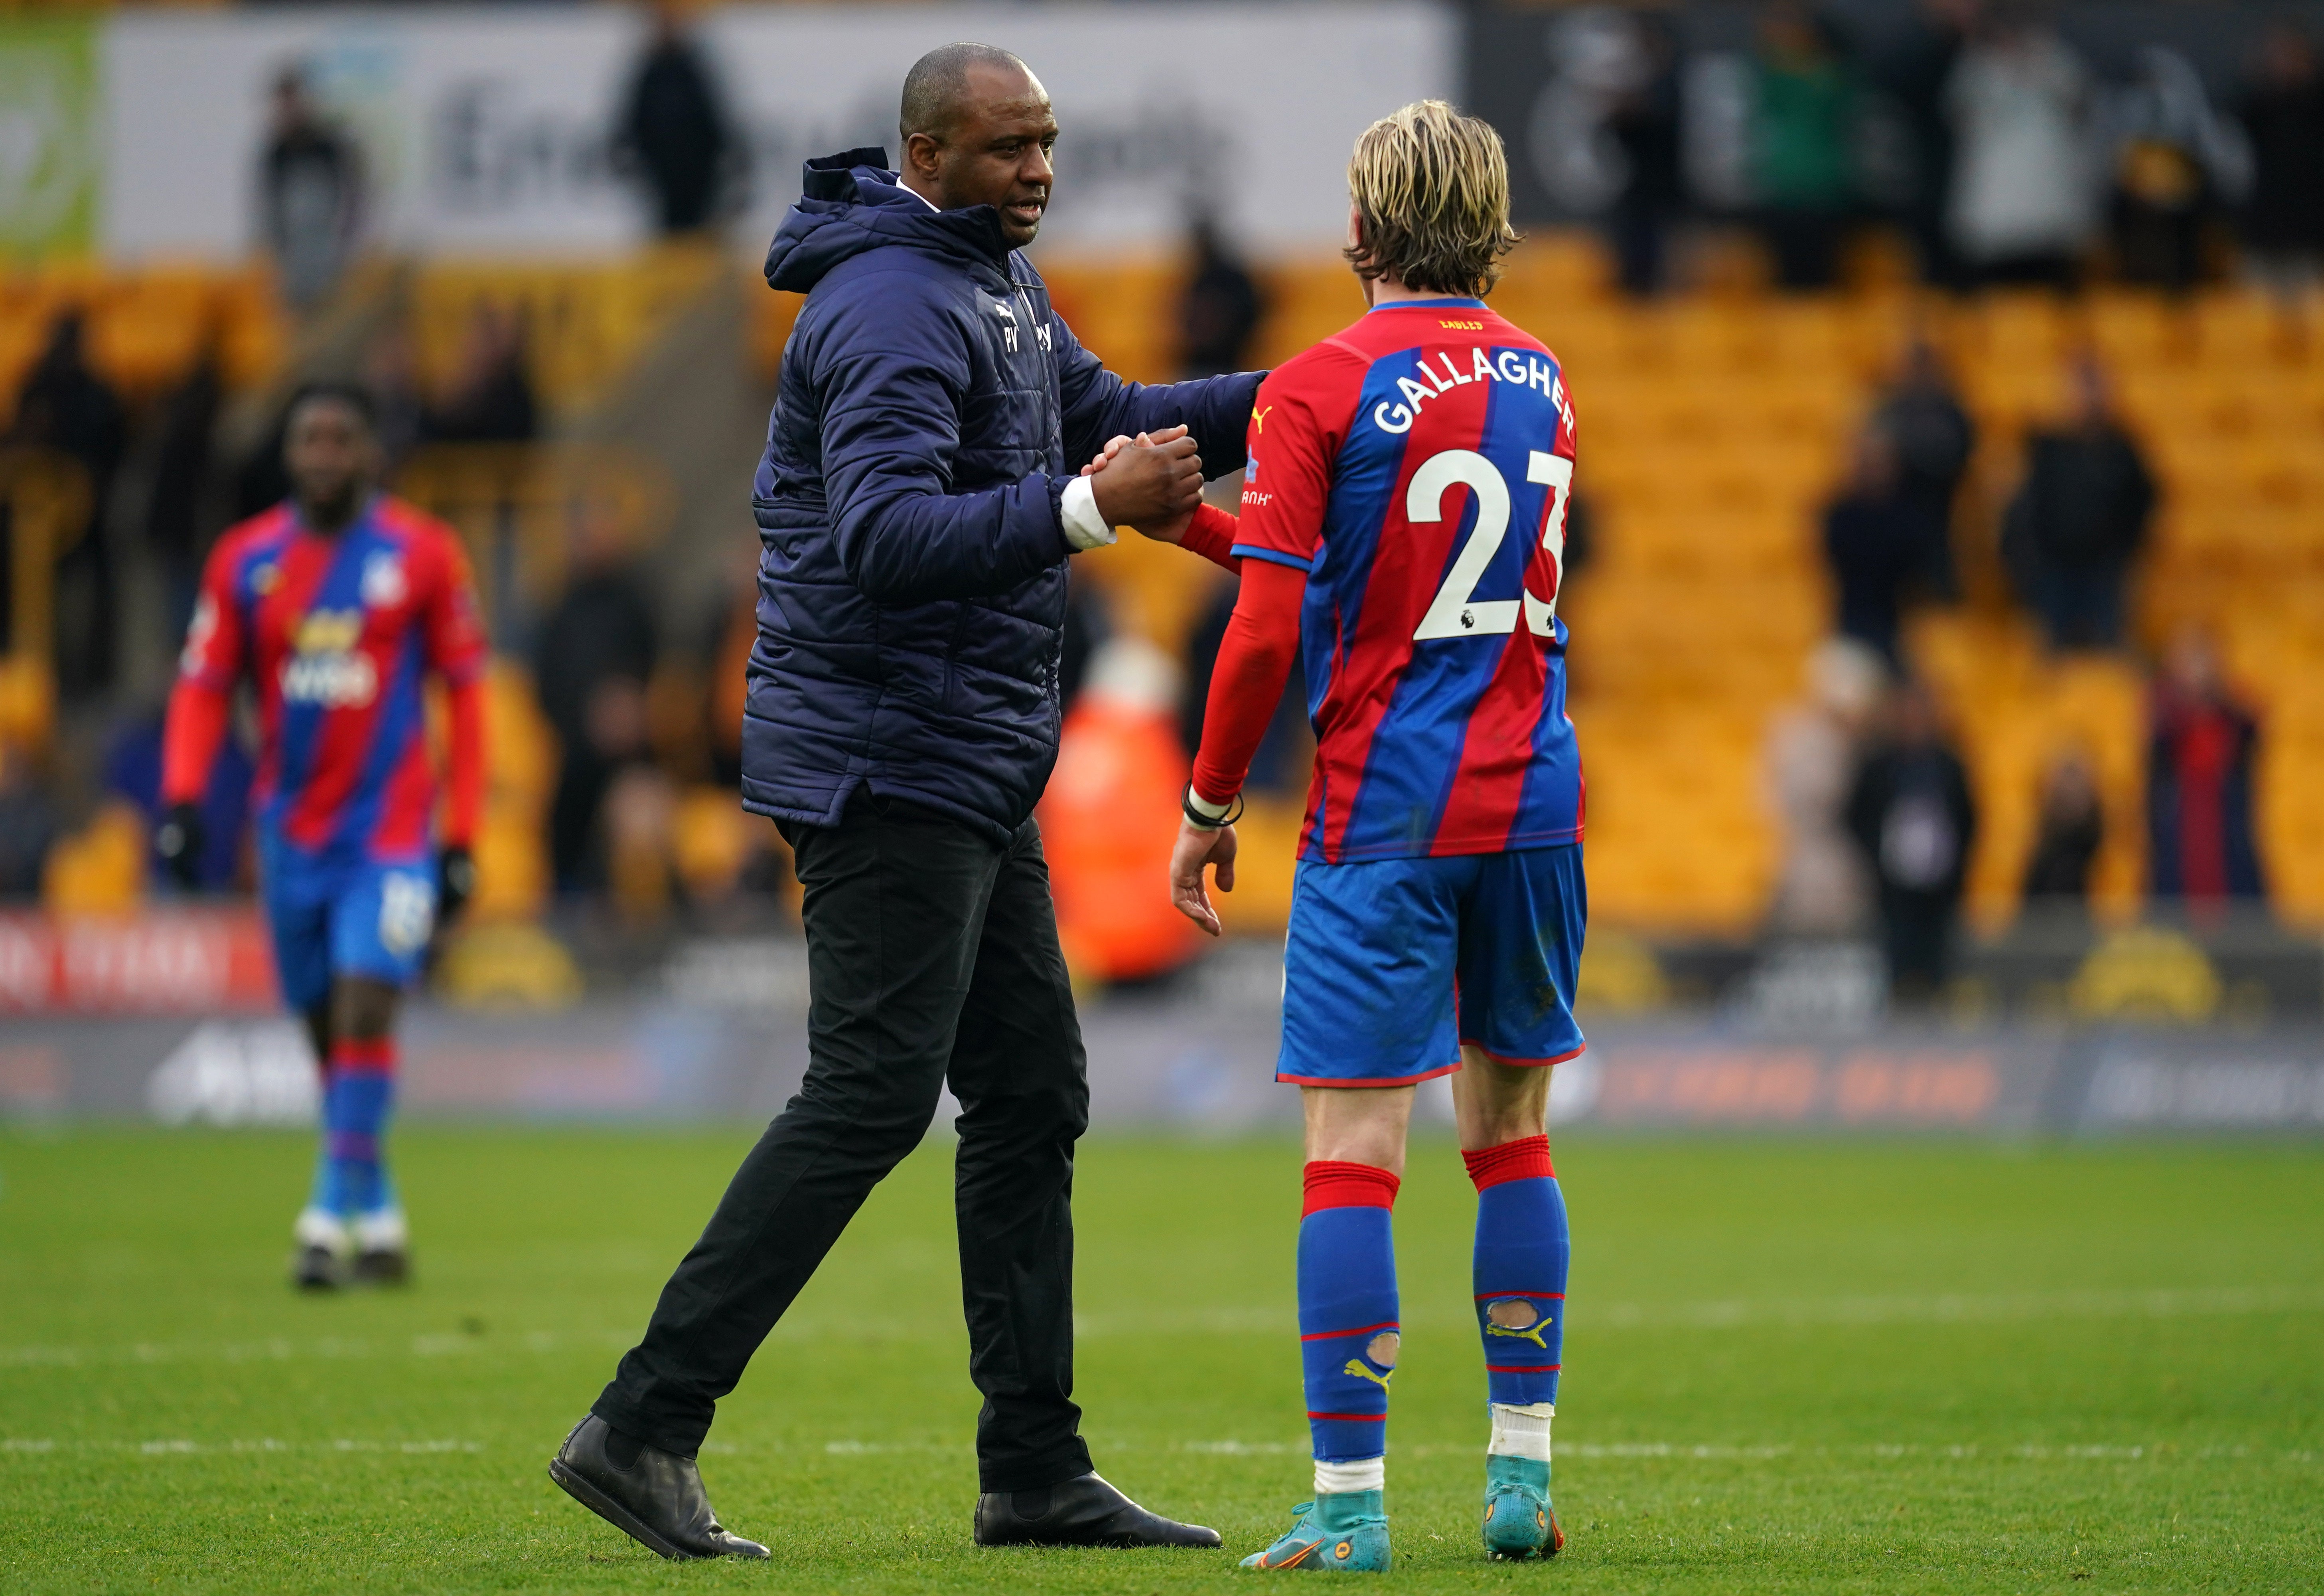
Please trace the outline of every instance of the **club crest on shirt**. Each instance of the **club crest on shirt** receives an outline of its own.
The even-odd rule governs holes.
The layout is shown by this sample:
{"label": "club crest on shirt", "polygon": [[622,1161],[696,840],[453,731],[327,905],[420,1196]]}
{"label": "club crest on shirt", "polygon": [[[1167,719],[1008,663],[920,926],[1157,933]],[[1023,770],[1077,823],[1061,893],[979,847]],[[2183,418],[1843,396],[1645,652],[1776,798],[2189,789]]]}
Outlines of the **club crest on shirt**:
{"label": "club crest on shirt", "polygon": [[408,594],[408,586],[402,560],[397,553],[381,549],[370,555],[364,567],[360,586],[362,603],[370,609],[392,608],[402,604]]}

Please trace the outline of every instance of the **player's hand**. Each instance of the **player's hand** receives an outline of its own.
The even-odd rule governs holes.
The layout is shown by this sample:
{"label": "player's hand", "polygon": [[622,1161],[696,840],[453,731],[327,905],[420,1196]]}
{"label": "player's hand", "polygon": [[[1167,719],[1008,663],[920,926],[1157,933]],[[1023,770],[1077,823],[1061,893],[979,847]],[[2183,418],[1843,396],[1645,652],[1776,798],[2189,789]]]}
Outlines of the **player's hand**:
{"label": "player's hand", "polygon": [[1121,446],[1089,474],[1097,509],[1109,525],[1128,525],[1148,536],[1159,537],[1173,531],[1181,536],[1201,502],[1202,466],[1194,442],[1182,427],[1157,444],[1149,433]]}
{"label": "player's hand", "polygon": [[197,890],[200,884],[200,865],[205,848],[205,828],[198,806],[182,801],[171,807],[155,832],[154,847],[178,884],[188,891]]}
{"label": "player's hand", "polygon": [[1115,435],[1089,463],[1081,468],[1080,475],[1087,476],[1101,469],[1124,448],[1135,443],[1152,444],[1167,444],[1187,435],[1189,429],[1184,425],[1157,432],[1139,434],[1134,439],[1128,435]]}
{"label": "player's hand", "polygon": [[442,849],[438,858],[436,921],[438,927],[447,926],[456,919],[475,893],[475,868],[471,851],[466,844],[454,844]]}
{"label": "player's hand", "polygon": [[1173,852],[1170,868],[1171,896],[1174,907],[1213,937],[1221,935],[1221,922],[1206,891],[1204,874],[1206,866],[1215,866],[1217,890],[1223,892],[1232,890],[1238,843],[1234,826],[1229,825],[1214,830],[1200,828],[1183,821]]}

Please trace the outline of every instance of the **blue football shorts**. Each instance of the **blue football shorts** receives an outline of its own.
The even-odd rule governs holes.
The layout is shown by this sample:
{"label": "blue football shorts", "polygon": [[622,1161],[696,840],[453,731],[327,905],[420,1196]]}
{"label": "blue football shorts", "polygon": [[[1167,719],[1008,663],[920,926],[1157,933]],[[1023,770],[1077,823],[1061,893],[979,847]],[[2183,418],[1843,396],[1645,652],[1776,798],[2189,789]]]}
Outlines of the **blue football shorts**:
{"label": "blue football shorts", "polygon": [[336,975],[362,976],[403,988],[415,982],[433,927],[436,896],[434,877],[425,861],[392,862],[313,854],[277,839],[262,838],[259,853],[261,889],[284,1000],[290,1009],[304,1012],[325,1001]]}
{"label": "blue football shorts", "polygon": [[1463,1043],[1513,1065],[1551,1065],[1579,1055],[1585,1044],[1571,1012],[1587,912],[1581,846],[1567,844],[1510,853],[1328,864],[1303,858],[1296,868],[1286,960],[1285,1001],[1277,1081],[1304,1085],[1367,1087],[1406,1085],[1455,1071]]}

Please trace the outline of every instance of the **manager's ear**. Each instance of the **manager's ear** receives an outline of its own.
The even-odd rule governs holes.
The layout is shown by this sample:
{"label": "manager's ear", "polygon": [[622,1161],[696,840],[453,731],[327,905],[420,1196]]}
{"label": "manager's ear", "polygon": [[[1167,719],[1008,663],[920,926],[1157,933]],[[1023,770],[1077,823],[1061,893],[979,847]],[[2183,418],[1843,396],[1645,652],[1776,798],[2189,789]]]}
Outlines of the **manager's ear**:
{"label": "manager's ear", "polygon": [[943,146],[936,136],[925,132],[915,132],[905,138],[903,150],[904,171],[926,183],[935,183],[940,170]]}

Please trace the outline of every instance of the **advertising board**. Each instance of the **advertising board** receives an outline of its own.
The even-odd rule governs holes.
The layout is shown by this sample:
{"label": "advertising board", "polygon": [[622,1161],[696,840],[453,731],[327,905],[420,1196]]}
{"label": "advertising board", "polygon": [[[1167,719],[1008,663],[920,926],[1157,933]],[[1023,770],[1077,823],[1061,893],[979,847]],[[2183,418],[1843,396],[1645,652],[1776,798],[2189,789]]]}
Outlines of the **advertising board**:
{"label": "advertising board", "polygon": [[[804,159],[870,143],[893,148],[899,86],[909,64],[933,45],[968,37],[1017,51],[1045,81],[1061,122],[1057,196],[1044,244],[1096,252],[1175,242],[1194,209],[1212,211],[1241,244],[1260,251],[1332,245],[1344,226],[1344,165],[1355,133],[1402,102],[1452,91],[1459,28],[1448,8],[1414,3],[1280,5],[734,6],[704,14],[699,41],[749,152],[749,179],[733,235],[756,248],[795,197]],[[615,159],[612,132],[649,24],[630,7],[350,7],[115,12],[101,25],[106,170],[100,244],[115,257],[239,256],[255,238],[255,177],[272,84],[286,69],[300,69],[331,116],[360,140],[369,172],[368,235],[392,247],[442,254],[604,253],[632,245],[646,234],[646,205]]]}

